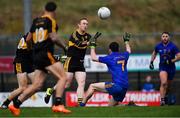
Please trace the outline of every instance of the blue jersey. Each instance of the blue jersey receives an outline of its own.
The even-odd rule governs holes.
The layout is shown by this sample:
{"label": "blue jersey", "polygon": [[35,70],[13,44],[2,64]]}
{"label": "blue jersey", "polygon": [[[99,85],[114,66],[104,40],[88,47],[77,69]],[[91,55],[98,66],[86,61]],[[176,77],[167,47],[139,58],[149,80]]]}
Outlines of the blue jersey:
{"label": "blue jersey", "polygon": [[155,52],[158,53],[159,53],[160,57],[159,69],[160,68],[168,68],[175,69],[175,63],[171,63],[168,65],[163,64],[168,60],[174,59],[176,54],[179,53],[179,49],[177,47],[174,43],[170,42],[166,45],[165,46],[162,42],[158,44],[157,44],[155,48]]}
{"label": "blue jersey", "polygon": [[129,53],[127,52],[122,53],[116,52],[112,52],[111,54],[104,57],[99,57],[99,62],[104,63],[106,64],[109,70],[112,75],[112,82],[120,85],[125,88],[128,88],[128,76],[127,67],[126,67],[129,56]]}
{"label": "blue jersey", "polygon": [[153,91],[154,89],[154,85],[151,83],[145,83],[143,86],[143,90],[148,92],[149,91]]}

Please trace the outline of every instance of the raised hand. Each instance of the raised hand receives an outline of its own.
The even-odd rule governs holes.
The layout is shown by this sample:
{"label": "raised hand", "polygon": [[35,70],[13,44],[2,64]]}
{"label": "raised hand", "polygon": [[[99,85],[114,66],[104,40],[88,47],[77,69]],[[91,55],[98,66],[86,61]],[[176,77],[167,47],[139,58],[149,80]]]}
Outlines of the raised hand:
{"label": "raised hand", "polygon": [[101,34],[102,33],[96,32],[96,34],[94,35],[95,36],[90,39],[90,45],[89,43],[90,48],[95,48],[97,46],[96,43],[97,40]]}
{"label": "raised hand", "polygon": [[124,33],[123,38],[124,42],[129,42],[130,38],[131,38],[131,34],[127,32],[125,32],[125,35]]}

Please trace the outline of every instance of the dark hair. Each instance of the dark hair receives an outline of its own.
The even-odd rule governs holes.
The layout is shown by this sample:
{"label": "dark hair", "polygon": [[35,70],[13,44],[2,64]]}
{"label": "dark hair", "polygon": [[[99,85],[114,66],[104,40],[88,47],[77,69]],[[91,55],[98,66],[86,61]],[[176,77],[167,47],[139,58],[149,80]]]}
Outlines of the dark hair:
{"label": "dark hair", "polygon": [[163,35],[164,34],[168,34],[171,39],[173,36],[173,34],[169,32],[165,31],[161,34]]}
{"label": "dark hair", "polygon": [[84,20],[88,21],[89,20],[85,17],[84,17],[80,19],[79,18],[79,22],[80,24],[82,20]]}
{"label": "dark hair", "polygon": [[45,6],[45,10],[51,12],[52,12],[56,10],[57,6],[54,2],[48,2]]}
{"label": "dark hair", "polygon": [[161,34],[168,34],[170,37],[170,33],[166,31],[165,31]]}
{"label": "dark hair", "polygon": [[112,42],[111,44],[110,42],[109,49],[111,49],[112,52],[118,52],[119,50],[119,44],[116,42]]}

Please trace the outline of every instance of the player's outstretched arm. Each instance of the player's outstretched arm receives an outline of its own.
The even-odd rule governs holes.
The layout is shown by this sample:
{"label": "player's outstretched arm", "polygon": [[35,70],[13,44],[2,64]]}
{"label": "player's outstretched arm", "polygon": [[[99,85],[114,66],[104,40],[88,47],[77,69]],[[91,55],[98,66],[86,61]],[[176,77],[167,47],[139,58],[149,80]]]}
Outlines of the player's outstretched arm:
{"label": "player's outstretched arm", "polygon": [[97,38],[102,34],[98,32],[95,33],[97,34],[93,35],[95,36],[91,38],[90,41],[89,45],[91,49],[91,52],[90,52],[92,60],[98,62],[99,62],[98,58],[96,54],[95,47],[96,49],[96,42]]}
{"label": "player's outstretched arm", "polygon": [[93,48],[94,47],[95,49],[97,40],[101,35],[101,33],[100,32],[96,32],[96,34],[92,37],[91,38],[88,44],[90,47],[91,48]]}
{"label": "player's outstretched arm", "polygon": [[49,35],[53,42],[54,42],[63,49],[66,54],[67,51],[67,46],[66,46],[64,41],[63,40],[59,38],[58,34],[54,32],[50,33]]}
{"label": "player's outstretched arm", "polygon": [[126,47],[126,51],[130,53],[131,53],[131,48],[129,42],[126,42],[125,45]]}
{"label": "player's outstretched arm", "polygon": [[123,39],[125,43],[126,51],[130,53],[131,53],[131,48],[129,44],[129,41],[131,37],[131,34],[126,32],[125,33],[123,36]]}
{"label": "player's outstretched arm", "polygon": [[96,48],[91,48],[91,53],[90,51],[91,57],[91,59],[94,61],[99,62],[99,61],[96,54],[95,49]]}

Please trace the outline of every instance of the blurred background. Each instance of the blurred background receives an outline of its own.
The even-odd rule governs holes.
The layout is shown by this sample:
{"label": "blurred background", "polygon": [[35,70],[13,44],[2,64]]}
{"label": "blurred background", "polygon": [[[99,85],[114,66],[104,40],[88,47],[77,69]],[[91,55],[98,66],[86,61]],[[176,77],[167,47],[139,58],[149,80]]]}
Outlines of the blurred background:
{"label": "blurred background", "polygon": [[[121,47],[121,50],[124,51],[124,46],[123,42],[121,38],[124,32],[130,32],[132,35],[132,39],[130,42],[132,49],[133,55],[140,56],[144,55],[149,57],[153,50],[155,45],[160,41],[160,36],[163,31],[167,31],[171,33],[171,40],[180,48],[180,2],[179,0],[51,0],[56,2],[58,7],[57,10],[57,22],[59,26],[59,30],[58,32],[63,39],[67,42],[69,35],[76,29],[76,25],[78,20],[83,17],[87,17],[89,20],[89,27],[88,31],[91,35],[98,31],[103,33],[102,38],[98,41],[97,54],[107,54],[108,46],[110,42],[114,41],[118,41]],[[15,74],[14,75],[13,70],[12,63],[9,64],[8,58],[14,58],[18,39],[26,32],[29,31],[30,26],[33,18],[41,15],[43,10],[44,5],[50,0],[0,0],[0,56],[1,60],[0,67],[0,92],[7,92],[11,91],[18,86]],[[159,90],[159,77],[158,68],[154,71],[150,71],[148,68],[149,61],[146,64],[146,69],[140,69],[138,65],[136,68],[137,69],[129,70],[129,78],[130,86],[129,90],[137,91],[141,91],[143,89],[143,85],[146,81],[146,76],[151,76],[151,80],[154,85],[154,90]],[[87,71],[87,79],[86,90],[90,83],[94,82],[103,81],[110,81],[112,76],[106,71],[99,72],[93,71]],[[177,100],[176,104],[180,104],[180,90],[178,86],[180,85],[180,67],[176,74],[174,78],[173,91],[176,96]],[[98,9],[103,6],[108,7],[111,11],[111,17],[106,20],[102,20],[98,18],[97,13]],[[52,87],[56,81],[49,75],[41,91],[45,91],[47,87]],[[76,81],[74,81],[70,89],[67,90],[75,91],[77,87]],[[59,54],[63,51],[56,46],[55,54]],[[6,70],[2,68],[8,68],[12,70]],[[87,51],[87,56],[89,53],[89,48]]]}

